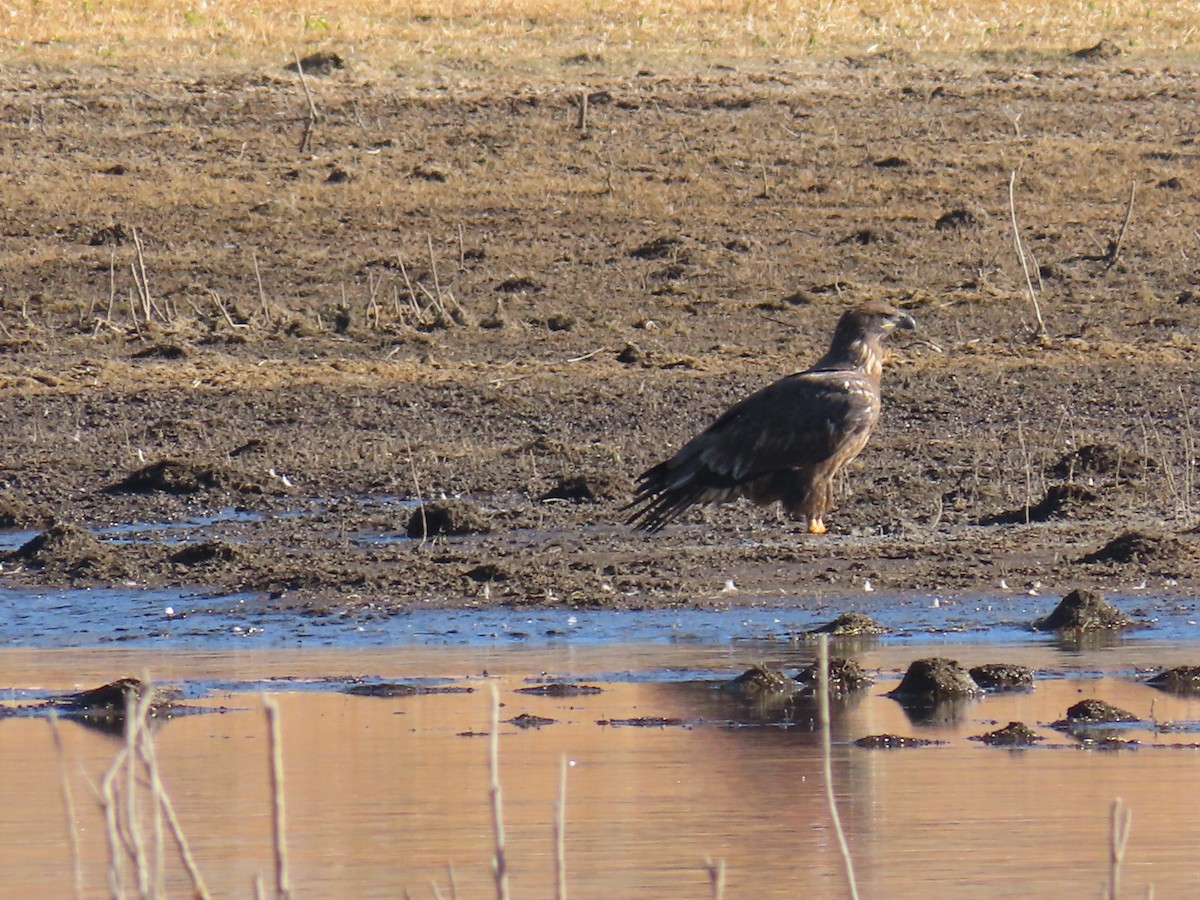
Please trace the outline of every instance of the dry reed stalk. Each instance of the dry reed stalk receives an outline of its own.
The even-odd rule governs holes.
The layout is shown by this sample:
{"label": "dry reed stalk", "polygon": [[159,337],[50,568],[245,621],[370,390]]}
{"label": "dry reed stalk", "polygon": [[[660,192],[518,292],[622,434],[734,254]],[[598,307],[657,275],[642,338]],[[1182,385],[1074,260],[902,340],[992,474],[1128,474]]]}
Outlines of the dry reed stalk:
{"label": "dry reed stalk", "polygon": [[1129,838],[1132,819],[1132,811],[1124,810],[1121,798],[1115,798],[1111,806],[1109,844],[1110,856],[1109,883],[1106,893],[1107,900],[1117,900],[1119,895],[1121,871]]}
{"label": "dry reed stalk", "polygon": [[567,760],[564,754],[560,760],[560,772],[558,797],[555,809],[555,814],[553,827],[555,846],[555,894],[556,900],[566,900],[567,896],[565,842],[565,815],[567,771]]}
{"label": "dry reed stalk", "polygon": [[269,307],[264,288],[256,253],[252,249],[252,263],[257,285],[261,311],[269,325],[272,320]]}
{"label": "dry reed stalk", "polygon": [[1105,269],[1111,269],[1115,264],[1119,256],[1126,231],[1131,221],[1134,203],[1136,182],[1130,184],[1130,190],[1124,219],[1116,238],[1110,245],[1105,255],[1106,262]]}
{"label": "dry reed stalk", "polygon": [[418,547],[423,548],[428,539],[428,523],[424,501],[410,441],[406,432],[404,439],[418,505],[418,509],[421,519],[421,537]]}
{"label": "dry reed stalk", "polygon": [[833,787],[830,710],[828,635],[820,634],[817,641],[818,655],[817,671],[819,680],[817,686],[822,755],[823,780],[831,819],[842,857],[849,896],[854,900],[859,897],[852,858],[841,822]]}
{"label": "dry reed stalk", "polygon": [[308,112],[298,151],[304,153],[310,149],[312,136],[319,114],[298,54],[294,55],[296,68],[308,105]]}
{"label": "dry reed stalk", "polygon": [[1015,184],[1017,172],[1013,171],[1010,176],[1009,189],[1009,197],[1010,215],[1015,247],[1024,275],[1027,288],[1038,324],[1038,337],[1043,340],[1048,340],[1048,332],[1041,311],[1040,306],[1030,273],[1030,258],[1025,249],[1020,236],[1015,207]]}
{"label": "dry reed stalk", "polygon": [[508,900],[509,894],[506,848],[502,806],[502,794],[499,776],[499,697],[496,685],[491,683],[491,725],[489,747],[490,796],[494,838],[494,855],[492,865],[497,900]]}
{"label": "dry reed stalk", "polygon": [[56,712],[51,708],[48,719],[58,762],[64,808],[67,821],[68,839],[71,852],[73,877],[73,897],[80,898],[83,894],[83,876],[74,806],[64,749],[62,741]]}
{"label": "dry reed stalk", "polygon": [[588,91],[585,90],[580,93],[578,101],[578,113],[576,125],[577,130],[581,132],[587,132],[588,102],[589,104]]}
{"label": "dry reed stalk", "polygon": [[269,695],[263,694],[262,701],[268,726],[268,742],[270,769],[270,784],[272,795],[272,812],[275,886],[277,898],[289,898],[291,893],[286,844],[286,827],[282,753],[278,705]]}
{"label": "dry reed stalk", "polygon": [[456,878],[453,866],[451,863],[447,862],[447,872],[450,888],[450,892],[451,900],[458,900],[458,894]]}
{"label": "dry reed stalk", "polygon": [[706,858],[705,864],[709,877],[713,900],[723,900],[725,887],[726,875],[726,865],[723,859],[714,862],[711,858]]}

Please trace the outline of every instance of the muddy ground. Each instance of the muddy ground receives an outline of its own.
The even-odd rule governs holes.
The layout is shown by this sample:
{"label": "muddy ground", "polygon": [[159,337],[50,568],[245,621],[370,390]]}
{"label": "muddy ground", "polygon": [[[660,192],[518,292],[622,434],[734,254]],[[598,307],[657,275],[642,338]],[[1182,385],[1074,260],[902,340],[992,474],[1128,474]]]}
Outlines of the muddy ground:
{"label": "muddy ground", "polygon": [[[282,67],[172,71],[96,67],[1,68],[0,439],[5,525],[46,533],[40,544],[3,560],[4,584],[203,585],[313,610],[475,603],[641,606],[825,597],[861,592],[1066,593],[1072,586],[1194,597],[1200,581],[1195,435],[1200,314],[1200,130],[1194,61],[1063,55],[928,61],[899,55],[818,61],[768,60],[687,71],[617,70],[596,57],[566,58],[532,74],[408,75],[356,63],[307,74],[312,110],[296,75]],[[884,417],[872,443],[843,481],[830,535],[817,537],[745,503],[701,511],[653,537],[629,530],[621,512],[633,476],[671,452],[737,397],[815,359],[843,307],[884,297],[913,313],[922,330],[897,339],[884,379]],[[479,533],[419,540],[404,537],[417,498],[464,497]],[[206,528],[105,532],[113,523],[169,523],[232,509],[245,511]],[[1014,243],[1008,186],[1015,171],[1015,209],[1046,331],[1042,336]],[[594,498],[545,498],[561,481],[581,477]]]}

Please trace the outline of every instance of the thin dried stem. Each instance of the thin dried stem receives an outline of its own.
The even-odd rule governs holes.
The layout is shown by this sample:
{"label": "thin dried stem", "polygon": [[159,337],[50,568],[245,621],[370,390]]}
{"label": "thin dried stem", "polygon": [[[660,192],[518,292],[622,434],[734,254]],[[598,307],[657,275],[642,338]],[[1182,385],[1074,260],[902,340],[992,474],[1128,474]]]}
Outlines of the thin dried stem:
{"label": "thin dried stem", "polygon": [[497,900],[508,900],[509,893],[505,835],[502,808],[502,794],[499,776],[499,699],[498,690],[493,682],[491,686],[491,726],[489,748],[490,795],[495,848],[492,866]]}
{"label": "thin dried stem", "polygon": [[1032,281],[1029,258],[1025,250],[1020,235],[1015,207],[1015,185],[1017,172],[1013,171],[1010,178],[1009,187],[1009,193],[1010,215],[1015,247],[1024,275],[1028,291],[1038,324],[1038,337],[1044,340],[1048,338],[1048,332],[1041,311],[1039,302]]}
{"label": "thin dried stem", "polygon": [[1118,259],[1126,232],[1131,220],[1134,203],[1136,181],[1130,184],[1130,190],[1124,219],[1116,238],[1110,245],[1105,255],[1106,269],[1111,269]]}
{"label": "thin dried stem", "polygon": [[849,897],[855,900],[859,897],[852,858],[841,822],[833,786],[830,711],[828,636],[822,633],[818,638],[818,663],[817,667],[818,681],[817,687],[821,738],[823,777],[827,802],[833,827],[836,834],[843,862]]}
{"label": "thin dried stem", "polygon": [[58,761],[62,795],[67,823],[68,837],[72,860],[74,897],[78,898],[83,896],[83,877],[75,812],[63,745],[56,712],[51,708],[49,715],[49,722],[53,741]]}
{"label": "thin dried stem", "polygon": [[554,827],[555,855],[555,894],[556,900],[566,900],[567,896],[565,842],[565,816],[567,772],[567,759],[564,754],[560,760],[560,772],[558,798],[555,809]]}
{"label": "thin dried stem", "polygon": [[286,845],[286,825],[281,741],[278,704],[269,696],[263,693],[262,700],[268,726],[269,759],[270,763],[270,783],[273,801],[272,810],[275,885],[277,898],[288,898],[291,894]]}
{"label": "thin dried stem", "polygon": [[1112,804],[1110,818],[1110,860],[1109,883],[1106,897],[1110,900],[1119,900],[1121,869],[1124,859],[1130,834],[1132,819],[1132,811],[1124,810],[1121,798],[1115,798]]}
{"label": "thin dried stem", "polygon": [[718,860],[714,862],[711,858],[706,858],[705,864],[709,877],[713,900],[723,900],[725,888],[726,876],[726,864],[724,860]]}

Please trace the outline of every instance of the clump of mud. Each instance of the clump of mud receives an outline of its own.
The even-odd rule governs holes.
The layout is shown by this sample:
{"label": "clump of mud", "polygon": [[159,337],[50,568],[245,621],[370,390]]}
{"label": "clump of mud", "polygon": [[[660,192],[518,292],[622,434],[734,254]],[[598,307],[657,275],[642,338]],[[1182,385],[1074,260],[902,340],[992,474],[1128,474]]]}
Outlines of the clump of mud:
{"label": "clump of mud", "polygon": [[603,689],[598,686],[559,682],[554,682],[516,689],[515,693],[558,698],[564,698],[593,695],[603,693]]}
{"label": "clump of mud", "polygon": [[220,488],[224,482],[222,476],[214,467],[180,460],[165,459],[136,470],[119,482],[106,489],[110,493],[137,494],[166,493],[180,495],[197,493]]}
{"label": "clump of mud", "polygon": [[474,692],[475,688],[467,686],[441,686],[386,682],[380,683],[354,684],[346,688],[343,693],[355,696],[387,698],[406,697],[433,694],[461,694]]}
{"label": "clump of mud", "polygon": [[1168,692],[1183,695],[1200,695],[1200,666],[1188,666],[1184,665],[1165,670],[1147,680],[1146,684]]}
{"label": "clump of mud", "polygon": [[142,706],[148,721],[160,721],[171,717],[175,712],[181,693],[177,688],[156,686],[132,677],[125,677],[95,688],[54,698],[39,708],[53,711],[60,716],[68,717],[82,724],[109,734],[123,734],[130,706]]}
{"label": "clump of mud", "polygon": [[1095,492],[1079,484],[1069,483],[1051,485],[1042,499],[1035,504],[1006,511],[979,519],[979,525],[1019,524],[1085,517],[1090,513],[1085,509],[1100,498]]}
{"label": "clump of mud", "polygon": [[981,693],[979,686],[964,667],[955,660],[935,657],[917,660],[911,663],[899,686],[887,695],[899,700],[934,703],[974,696]]}
{"label": "clump of mud", "polygon": [[1116,446],[1104,444],[1087,444],[1065,455],[1050,467],[1048,471],[1052,476],[1072,481],[1079,476],[1108,476],[1126,480],[1134,480],[1142,477],[1150,470],[1157,468],[1157,462],[1140,454]]}
{"label": "clump of mud", "polygon": [[532,714],[524,713],[507,720],[507,723],[522,729],[537,728],[556,724],[557,720]]}
{"label": "clump of mud", "polygon": [[1105,600],[1102,594],[1096,591],[1077,588],[1065,597],[1051,614],[1032,623],[1031,628],[1036,631],[1062,631],[1079,632],[1101,630],[1117,630],[1131,627],[1134,623],[1130,617]]}
{"label": "clump of mud", "polygon": [[417,539],[438,536],[457,536],[490,532],[490,523],[486,515],[474,504],[463,500],[446,500],[424,504],[414,511],[410,517],[406,527],[407,537]]}
{"label": "clump of mud", "polygon": [[[844,696],[867,687],[873,683],[873,679],[865,673],[854,659],[832,658],[829,661],[829,683],[832,695],[836,697]],[[817,680],[817,662],[797,673],[796,680],[802,684],[815,687]]]}
{"label": "clump of mud", "polygon": [[796,680],[759,663],[732,680],[722,685],[721,689],[743,700],[758,703],[769,701],[788,699],[802,688]]}
{"label": "clump of mud", "polygon": [[1068,709],[1064,719],[1054,723],[1052,727],[1090,723],[1112,723],[1133,722],[1140,721],[1137,716],[1127,711],[1101,700],[1095,699],[1085,699],[1075,704]]}
{"label": "clump of mud", "polygon": [[1014,721],[1003,727],[979,736],[973,736],[968,739],[973,740],[996,746],[1030,746],[1045,739],[1020,721]]}
{"label": "clump of mud", "polygon": [[1080,562],[1087,563],[1147,564],[1153,562],[1170,563],[1194,559],[1197,555],[1194,550],[1177,537],[1131,530],[1116,537],[1096,551],[1081,558]]}
{"label": "clump of mud", "polygon": [[56,522],[7,556],[8,560],[24,564],[50,575],[100,580],[107,580],[128,575],[116,552],[83,529],[70,523]]}
{"label": "clump of mud", "polygon": [[1027,667],[1013,664],[986,664],[970,668],[969,674],[979,687],[988,691],[1015,691],[1032,689],[1034,680],[1032,670]]}
{"label": "clump of mud", "polygon": [[0,529],[14,529],[43,524],[47,517],[40,515],[27,504],[7,493],[0,493]]}
{"label": "clump of mud", "polygon": [[879,635],[888,633],[889,629],[865,614],[851,612],[842,614],[830,622],[809,631],[808,634],[828,634],[834,636],[848,636]]}
{"label": "clump of mud", "polygon": [[856,746],[867,749],[880,749],[884,750],[916,748],[938,745],[945,742],[935,740],[903,736],[891,734],[881,734],[863,737],[854,741]]}
{"label": "clump of mud", "polygon": [[595,502],[619,499],[629,495],[629,482],[615,475],[604,473],[588,473],[561,477],[552,488],[539,497],[540,501],[565,500],[573,502]]}
{"label": "clump of mud", "polygon": [[641,727],[652,728],[681,727],[687,724],[684,719],[652,716],[617,719],[607,719],[597,720],[596,725],[610,727]]}
{"label": "clump of mud", "polygon": [[187,544],[175,552],[169,557],[171,562],[190,567],[211,562],[226,563],[231,562],[239,556],[237,550],[232,546],[220,540],[210,540]]}

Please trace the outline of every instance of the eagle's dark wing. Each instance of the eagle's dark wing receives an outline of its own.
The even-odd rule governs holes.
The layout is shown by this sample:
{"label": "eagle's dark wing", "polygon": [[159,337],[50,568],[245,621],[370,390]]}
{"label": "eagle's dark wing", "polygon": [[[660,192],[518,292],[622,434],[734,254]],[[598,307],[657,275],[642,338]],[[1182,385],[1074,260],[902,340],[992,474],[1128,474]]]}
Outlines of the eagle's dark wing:
{"label": "eagle's dark wing", "polygon": [[879,385],[863,372],[851,370],[798,373],[775,382],[734,405],[710,426],[683,446],[673,457],[642,474],[629,509],[637,508],[628,521],[642,528],[655,532],[693,504],[725,501],[745,493],[753,484],[778,473],[786,482],[794,472],[846,455],[836,466],[860,453],[879,414]]}

